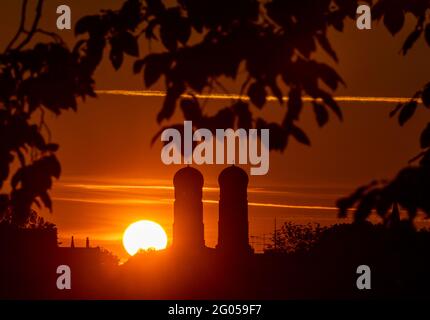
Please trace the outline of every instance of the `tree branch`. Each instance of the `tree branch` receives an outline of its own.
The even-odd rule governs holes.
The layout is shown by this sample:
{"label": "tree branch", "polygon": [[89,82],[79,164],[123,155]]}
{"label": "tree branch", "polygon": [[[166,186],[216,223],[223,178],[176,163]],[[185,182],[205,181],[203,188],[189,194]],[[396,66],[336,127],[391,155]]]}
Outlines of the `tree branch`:
{"label": "tree branch", "polygon": [[[64,43],[63,38],[62,40],[61,36],[54,32],[50,32],[39,28],[37,28],[34,33],[34,34],[39,33],[52,38],[55,41],[59,43]],[[30,31],[23,30],[25,31],[22,31],[26,34],[30,34]]]}
{"label": "tree branch", "polygon": [[9,51],[12,47],[21,34],[24,30],[26,17],[26,10],[28,2],[28,0],[23,0],[23,2],[21,10],[21,18],[20,25],[17,32],[8,45],[5,50],[5,52]]}
{"label": "tree branch", "polygon": [[37,4],[36,13],[36,15],[31,28],[27,35],[27,36],[23,41],[16,49],[16,50],[20,50],[21,49],[30,42],[32,38],[36,32],[40,19],[42,15],[42,9],[44,0],[39,0]]}

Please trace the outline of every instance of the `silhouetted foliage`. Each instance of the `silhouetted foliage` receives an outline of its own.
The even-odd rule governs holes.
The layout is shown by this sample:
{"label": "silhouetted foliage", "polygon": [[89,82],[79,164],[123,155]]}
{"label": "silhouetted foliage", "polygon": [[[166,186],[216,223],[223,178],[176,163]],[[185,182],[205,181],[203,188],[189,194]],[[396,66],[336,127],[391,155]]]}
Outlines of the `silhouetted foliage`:
{"label": "silhouetted foliage", "polygon": [[[374,181],[368,185],[358,188],[351,196],[338,200],[339,213],[341,217],[346,216],[349,209],[356,205],[355,220],[365,220],[374,211],[385,220],[389,218],[389,210],[395,202],[407,210],[411,222],[421,210],[429,217],[430,213],[430,124],[428,124],[421,134],[420,140],[421,152],[410,161],[410,166],[402,169],[392,181]],[[410,1],[406,0],[393,1],[379,0],[373,8],[373,18],[379,20],[383,19],[384,24],[394,36],[403,28],[406,14],[412,14],[416,20],[416,27],[405,40],[401,53],[405,56],[422,35],[430,47],[430,22],[429,15],[430,3],[425,0]],[[409,102],[398,104],[390,114],[390,118],[398,115],[399,126],[404,126],[413,116],[418,108],[430,109],[430,83],[427,83],[422,90],[417,91]]]}
{"label": "silhouetted foliage", "polygon": [[286,253],[301,252],[310,250],[313,246],[320,238],[323,233],[327,228],[317,223],[298,224],[291,222],[285,222],[282,226],[280,230],[275,230],[271,238],[272,242],[268,247],[268,252],[277,252]]}
{"label": "silhouetted foliage", "polygon": [[338,30],[343,30],[343,20],[347,17],[355,18],[356,0],[350,4],[340,3],[335,7],[331,6],[331,1],[315,2],[297,2],[273,1],[268,3],[252,0],[237,1],[232,3],[223,1],[178,1],[175,5],[167,7],[161,0],[147,1],[143,8],[143,32],[147,40],[160,41],[166,50],[159,53],[150,53],[145,57],[136,61],[134,65],[134,73],[142,72],[145,85],[149,88],[163,76],[167,93],[162,109],[157,118],[158,122],[169,119],[174,113],[177,102],[185,94],[201,93],[206,90],[223,89],[218,80],[223,77],[236,79],[240,68],[246,75],[240,94],[247,93],[253,105],[260,109],[264,107],[269,92],[277,97],[280,104],[284,104],[282,87],[289,88],[288,101],[284,120],[280,123],[267,123],[263,118],[253,119],[249,104],[240,100],[235,102],[221,110],[214,116],[204,116],[197,101],[187,103],[181,102],[182,111],[186,120],[192,120],[196,128],[232,128],[240,126],[272,129],[270,149],[282,151],[286,148],[290,135],[301,143],[309,145],[310,141],[304,131],[297,126],[302,107],[302,95],[306,94],[319,101],[315,111],[319,124],[323,126],[328,120],[328,109],[332,109],[338,117],[343,118],[340,110],[330,93],[321,87],[322,82],[327,89],[335,90],[343,81],[333,68],[326,64],[318,62],[311,57],[319,46],[337,62],[337,57],[327,38],[327,29],[335,24]]}
{"label": "silhouetted foliage", "polygon": [[[78,97],[94,96],[92,74],[97,64],[92,54],[92,64],[76,50],[70,50],[58,35],[40,29],[38,25],[43,11],[43,0],[38,0],[36,8],[36,14],[30,30],[25,30],[27,1],[23,1],[21,21],[19,30],[0,57],[0,188],[6,180],[10,179],[12,192],[0,195],[0,214],[5,215],[7,211],[12,212],[11,222],[23,226],[29,224],[33,214],[32,207],[35,203],[38,207],[45,206],[52,211],[52,203],[47,190],[51,188],[53,178],[59,178],[61,170],[60,165],[55,153],[58,149],[58,145],[50,142],[50,133],[44,121],[45,112],[49,111],[58,115],[69,109],[76,110]],[[39,43],[28,49],[29,44],[36,35],[47,35],[52,41]],[[10,167],[17,161],[21,167],[11,176]]]}

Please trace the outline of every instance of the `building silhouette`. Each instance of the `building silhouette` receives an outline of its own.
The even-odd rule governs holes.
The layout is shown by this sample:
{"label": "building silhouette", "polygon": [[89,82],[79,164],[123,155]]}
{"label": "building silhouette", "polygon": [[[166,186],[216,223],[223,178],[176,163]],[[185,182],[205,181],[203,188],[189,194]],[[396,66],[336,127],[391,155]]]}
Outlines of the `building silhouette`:
{"label": "building silhouette", "polygon": [[[218,179],[220,188],[219,214],[218,231],[218,243],[216,248],[216,252],[224,254],[239,256],[248,255],[254,252],[249,244],[248,236],[248,205],[247,196],[248,176],[246,172],[239,167],[233,165],[223,170],[220,174]],[[172,247],[175,250],[180,250],[188,252],[198,252],[205,248],[203,216],[202,191],[204,182],[203,175],[196,169],[188,166],[179,170],[175,175],[173,180],[175,192],[173,234]]]}
{"label": "building silhouette", "polygon": [[[118,262],[114,256],[99,247],[91,247],[88,238],[85,247],[77,247],[73,236],[69,247],[59,247],[56,227],[22,228],[4,221],[0,223],[0,268],[0,299],[26,299],[65,298],[88,295],[95,291],[105,272],[112,270],[117,266]],[[68,265],[73,272],[73,291],[62,291],[57,289],[56,284],[57,275],[56,270],[59,265]]]}
{"label": "building silhouette", "polygon": [[188,166],[179,170],[174,176],[173,180],[175,191],[174,212],[173,235],[172,247],[177,250],[198,251],[205,248],[203,214],[202,191],[204,181],[203,176],[197,169]]}
{"label": "building silhouette", "polygon": [[218,243],[216,249],[223,253],[234,255],[241,255],[249,254],[253,252],[249,244],[248,225],[248,202],[247,198],[248,176],[246,172],[239,167],[233,165],[223,170],[219,175],[218,179],[220,190],[219,211],[218,234]]}

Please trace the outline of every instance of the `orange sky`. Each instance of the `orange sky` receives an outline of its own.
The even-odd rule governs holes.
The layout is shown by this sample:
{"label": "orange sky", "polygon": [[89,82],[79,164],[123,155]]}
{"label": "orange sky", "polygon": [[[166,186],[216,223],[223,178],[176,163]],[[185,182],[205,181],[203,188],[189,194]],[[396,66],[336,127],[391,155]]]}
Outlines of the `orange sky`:
{"label": "orange sky", "polygon": [[[162,102],[162,97],[127,96],[100,94],[98,98],[80,104],[78,113],[66,113],[59,117],[51,116],[49,121],[54,141],[62,145],[58,154],[63,166],[62,177],[51,194],[54,200],[54,211],[52,215],[46,214],[49,220],[57,224],[62,240],[74,234],[78,241],[88,235],[94,239],[93,243],[102,245],[120,255],[125,254],[118,239],[127,225],[139,219],[149,219],[159,222],[170,236],[173,213],[171,179],[180,166],[165,166],[160,160],[160,142],[150,148],[150,140],[159,128],[155,119]],[[350,192],[356,187],[376,178],[390,178],[419,151],[418,137],[427,120],[422,110],[404,128],[400,128],[395,120],[389,119],[388,114],[395,103],[371,103],[342,102],[345,122],[341,123],[333,117],[326,128],[319,130],[309,107],[302,115],[301,124],[312,140],[311,148],[292,142],[284,153],[271,153],[269,175],[250,177],[250,235],[260,236],[272,231],[274,216],[281,223],[287,220],[303,222],[316,221],[327,224],[336,222],[336,211],[332,209],[337,198]],[[428,57],[429,49],[421,39],[406,58],[399,54],[402,42],[414,26],[408,19],[408,27],[394,39],[385,29],[376,25],[372,31],[359,31],[350,23],[344,33],[332,32],[333,43],[340,59],[337,69],[348,85],[336,92],[336,96],[409,97],[428,80],[429,62]],[[204,211],[206,243],[211,246],[215,245],[217,234],[217,176],[224,166],[214,165],[200,167],[205,177]],[[115,72],[106,59],[96,76],[98,90],[144,90],[142,77],[133,75],[131,70],[132,60],[128,60],[119,72]],[[82,15],[96,12],[100,8],[118,8],[123,1],[62,1],[48,0],[42,21],[44,28],[52,30],[55,26],[55,9],[57,4],[68,4],[72,9],[72,18],[74,22]],[[2,33],[0,44],[3,48],[15,31],[19,22],[20,0],[1,5],[0,22]],[[263,112],[268,118],[277,119],[284,109],[274,102],[269,104]],[[222,99],[209,102],[208,111],[213,112],[226,103]],[[225,80],[225,86],[234,94],[238,92],[239,85]],[[61,31],[68,41],[73,40],[72,31]],[[159,83],[151,89],[162,90],[163,86]],[[178,113],[171,122],[182,120]]]}

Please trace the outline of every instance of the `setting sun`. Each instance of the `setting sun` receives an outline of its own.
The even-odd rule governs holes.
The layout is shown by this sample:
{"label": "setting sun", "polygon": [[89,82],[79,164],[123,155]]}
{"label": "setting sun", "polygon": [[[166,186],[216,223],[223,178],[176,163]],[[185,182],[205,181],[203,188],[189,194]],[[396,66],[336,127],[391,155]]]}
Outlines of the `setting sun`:
{"label": "setting sun", "polygon": [[131,224],[128,226],[124,233],[123,238],[123,244],[126,250],[130,255],[134,255],[140,250],[146,250],[151,249],[160,250],[166,248],[167,244],[167,236],[163,228],[158,224],[152,221],[146,220],[142,220]]}

